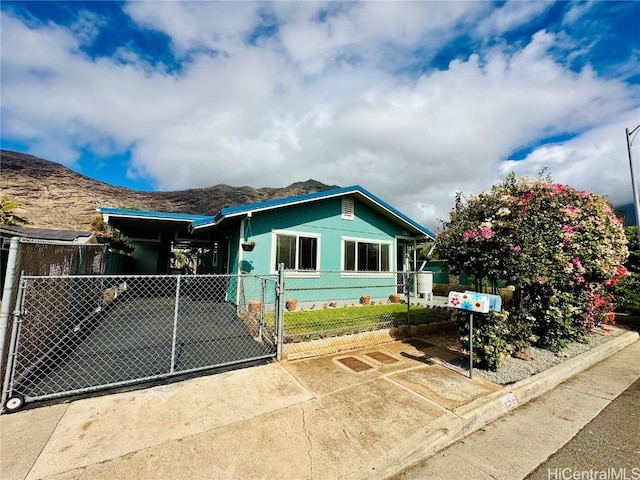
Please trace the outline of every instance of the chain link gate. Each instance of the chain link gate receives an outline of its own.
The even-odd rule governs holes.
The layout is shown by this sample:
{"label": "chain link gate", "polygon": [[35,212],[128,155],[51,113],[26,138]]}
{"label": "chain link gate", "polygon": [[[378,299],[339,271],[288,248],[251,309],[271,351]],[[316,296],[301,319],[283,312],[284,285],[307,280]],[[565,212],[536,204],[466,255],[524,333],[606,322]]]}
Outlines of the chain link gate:
{"label": "chain link gate", "polygon": [[275,279],[244,275],[176,275],[93,275],[89,276],[22,276],[20,283],[3,392],[7,409],[19,408],[23,401],[35,401],[143,382],[190,372],[275,357],[277,352],[277,283]]}

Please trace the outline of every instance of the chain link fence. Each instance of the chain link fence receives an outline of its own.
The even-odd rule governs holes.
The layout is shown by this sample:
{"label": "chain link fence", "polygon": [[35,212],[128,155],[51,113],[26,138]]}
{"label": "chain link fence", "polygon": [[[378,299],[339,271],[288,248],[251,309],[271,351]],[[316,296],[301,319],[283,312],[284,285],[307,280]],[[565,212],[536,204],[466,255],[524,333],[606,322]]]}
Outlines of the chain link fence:
{"label": "chain link fence", "polygon": [[[2,272],[2,283],[3,291],[2,314],[0,318],[0,351],[4,353],[0,357],[0,378],[6,378],[7,363],[9,356],[5,354],[9,349],[13,325],[10,321],[10,314],[18,308],[17,299],[21,275],[60,275],[81,274],[86,275],[103,273],[106,260],[107,250],[106,245],[92,244],[75,244],[67,242],[44,241],[25,238],[14,238],[11,242],[15,242],[15,257],[10,265],[9,259],[3,255],[3,261],[7,259],[6,270]],[[5,285],[5,272],[11,276],[10,285]],[[7,242],[3,242],[3,248],[8,247]]]}
{"label": "chain link fence", "polygon": [[285,274],[285,309],[283,321],[284,329],[284,355],[288,360],[377,344],[417,334],[426,326],[448,321],[450,316],[444,308],[435,307],[430,285],[422,285],[421,278],[414,272],[365,272],[324,271],[318,272]]}
{"label": "chain link fence", "polygon": [[[33,401],[131,384],[191,372],[273,357],[295,359],[367,346],[425,333],[449,320],[450,315],[431,294],[432,276],[426,286],[421,272],[360,272],[338,271],[286,272],[281,269],[279,275],[267,277],[246,275],[23,275],[16,283],[19,287],[11,302],[16,306],[11,325],[2,396]],[[93,270],[98,264],[98,249],[95,257],[84,255]]]}
{"label": "chain link fence", "polygon": [[275,312],[275,280],[249,276],[202,275],[192,276],[115,276],[94,275],[90,276],[26,276],[22,278],[18,296],[20,315],[15,315],[10,372],[6,387],[11,396],[20,395],[31,401],[122,385],[215,367],[272,357],[276,351],[275,321],[266,322],[266,312]]}

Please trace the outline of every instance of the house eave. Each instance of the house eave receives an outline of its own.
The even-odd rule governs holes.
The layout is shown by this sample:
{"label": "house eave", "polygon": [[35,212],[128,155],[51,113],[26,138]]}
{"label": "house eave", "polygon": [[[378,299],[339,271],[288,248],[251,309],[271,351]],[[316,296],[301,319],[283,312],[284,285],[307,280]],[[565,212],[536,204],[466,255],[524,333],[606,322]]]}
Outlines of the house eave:
{"label": "house eave", "polygon": [[97,209],[98,213],[102,214],[106,219],[110,218],[137,219],[164,222],[172,222],[192,224],[194,221],[208,220],[214,217],[203,215],[185,214],[165,212],[119,209],[107,207],[101,207]]}

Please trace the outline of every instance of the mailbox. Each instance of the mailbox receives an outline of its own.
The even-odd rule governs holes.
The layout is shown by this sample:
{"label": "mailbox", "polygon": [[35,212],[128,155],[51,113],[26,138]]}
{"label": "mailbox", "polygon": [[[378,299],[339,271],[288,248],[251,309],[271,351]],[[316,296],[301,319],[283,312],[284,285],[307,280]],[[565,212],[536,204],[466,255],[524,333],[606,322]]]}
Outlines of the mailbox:
{"label": "mailbox", "polygon": [[489,313],[489,299],[485,295],[473,292],[450,292],[448,299],[448,306],[459,309],[482,313]]}
{"label": "mailbox", "polygon": [[473,379],[473,313],[487,313],[490,311],[500,311],[502,301],[501,296],[468,291],[462,293],[451,291],[448,297],[448,307],[470,311],[469,320],[469,376]]}
{"label": "mailbox", "polygon": [[[489,311],[501,311],[502,299],[503,298],[499,295],[489,294],[479,294],[488,297],[489,303]],[[477,294],[476,292],[468,291],[464,293],[471,294]]]}
{"label": "mailbox", "polygon": [[487,313],[490,311],[500,311],[502,299],[499,295],[492,295],[469,291],[462,292],[452,292],[449,293],[448,300],[448,307],[449,307],[480,313]]}

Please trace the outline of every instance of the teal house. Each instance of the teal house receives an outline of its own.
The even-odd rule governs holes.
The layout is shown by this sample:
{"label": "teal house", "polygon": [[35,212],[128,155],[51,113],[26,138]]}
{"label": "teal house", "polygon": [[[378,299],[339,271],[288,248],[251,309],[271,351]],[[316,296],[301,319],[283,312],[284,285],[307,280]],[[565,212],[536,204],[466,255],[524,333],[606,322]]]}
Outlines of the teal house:
{"label": "teal house", "polygon": [[[176,248],[198,249],[200,253],[193,273],[239,275],[276,276],[280,263],[284,265],[287,291],[296,291],[296,300],[303,305],[328,300],[323,294],[324,289],[331,288],[331,298],[338,303],[356,302],[365,294],[373,299],[388,299],[389,295],[403,292],[397,275],[410,269],[409,248],[435,238],[430,231],[360,186],[353,186],[224,208],[214,216],[128,210],[102,207],[98,210],[109,224],[118,229],[133,246],[133,273],[170,273],[172,253]],[[233,301],[227,292],[226,300]]]}

